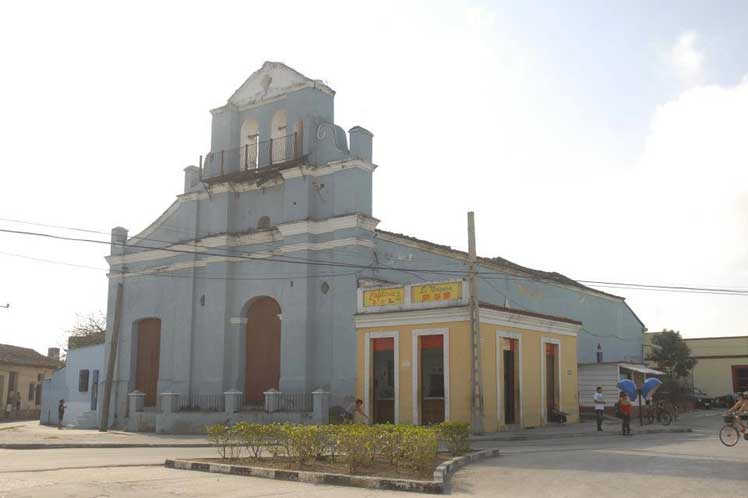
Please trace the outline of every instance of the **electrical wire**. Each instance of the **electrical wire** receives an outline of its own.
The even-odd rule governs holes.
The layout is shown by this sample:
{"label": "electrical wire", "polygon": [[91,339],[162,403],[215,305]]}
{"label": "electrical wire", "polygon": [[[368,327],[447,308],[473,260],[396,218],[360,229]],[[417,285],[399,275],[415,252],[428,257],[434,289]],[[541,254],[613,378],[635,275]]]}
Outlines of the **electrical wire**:
{"label": "electrical wire", "polygon": [[[447,269],[369,265],[312,259],[289,255],[265,257],[252,256],[248,253],[234,252],[230,249],[212,248],[205,251],[197,251],[178,249],[171,247],[154,247],[128,243],[127,247],[170,252],[184,254],[237,258],[258,261],[324,266],[369,270],[397,271],[409,273],[416,275],[420,272],[425,273],[458,276],[467,276],[467,269],[451,270]],[[574,282],[591,285],[595,287],[682,293],[691,293],[723,295],[748,296],[748,290],[744,289],[674,285],[646,284],[596,280],[580,280]],[[0,232],[12,234],[42,237],[61,240],[110,245],[109,241],[64,236],[38,232],[4,229],[0,228]],[[497,280],[527,280],[559,286],[556,281],[538,276],[524,276],[512,274],[512,277],[507,277],[507,273],[479,271],[478,275],[482,277],[493,275],[502,276]],[[0,217],[0,221],[6,221],[92,233],[104,233],[97,231],[80,228],[29,222]],[[170,242],[154,239],[142,238],[142,240],[170,244],[188,244],[192,242]],[[214,252],[214,251],[226,250],[226,254]]]}

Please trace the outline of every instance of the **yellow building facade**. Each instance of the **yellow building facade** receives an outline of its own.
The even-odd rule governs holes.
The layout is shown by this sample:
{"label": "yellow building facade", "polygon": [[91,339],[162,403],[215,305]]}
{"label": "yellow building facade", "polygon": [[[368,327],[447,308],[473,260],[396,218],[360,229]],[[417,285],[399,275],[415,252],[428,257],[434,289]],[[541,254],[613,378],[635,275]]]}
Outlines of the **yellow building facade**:
{"label": "yellow building facade", "polygon": [[[735,336],[731,337],[693,338],[683,338],[691,352],[691,357],[698,360],[691,373],[690,381],[693,387],[698,388],[710,397],[718,397],[730,395],[748,390],[748,336]],[[644,346],[646,358],[651,351],[652,338],[658,332],[645,334]]]}
{"label": "yellow building facade", "polygon": [[[471,336],[466,281],[455,281],[359,289],[356,321],[358,358],[356,386],[357,397],[364,401],[364,409],[372,423],[430,424],[445,421],[471,422]],[[556,410],[566,413],[568,422],[578,421],[577,370],[577,334],[581,328],[581,322],[489,305],[480,305],[481,371],[483,394],[483,429],[489,432],[511,427],[532,427],[546,424]]]}

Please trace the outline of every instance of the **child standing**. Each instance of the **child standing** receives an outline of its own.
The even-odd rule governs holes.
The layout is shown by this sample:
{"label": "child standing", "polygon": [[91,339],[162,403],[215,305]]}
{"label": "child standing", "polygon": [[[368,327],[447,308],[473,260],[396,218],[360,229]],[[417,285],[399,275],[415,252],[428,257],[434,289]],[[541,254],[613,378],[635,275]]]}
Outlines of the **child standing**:
{"label": "child standing", "polygon": [[619,401],[619,408],[622,418],[622,433],[624,436],[631,435],[631,431],[630,424],[632,409],[632,404],[628,397],[626,393],[622,392],[621,391]]}

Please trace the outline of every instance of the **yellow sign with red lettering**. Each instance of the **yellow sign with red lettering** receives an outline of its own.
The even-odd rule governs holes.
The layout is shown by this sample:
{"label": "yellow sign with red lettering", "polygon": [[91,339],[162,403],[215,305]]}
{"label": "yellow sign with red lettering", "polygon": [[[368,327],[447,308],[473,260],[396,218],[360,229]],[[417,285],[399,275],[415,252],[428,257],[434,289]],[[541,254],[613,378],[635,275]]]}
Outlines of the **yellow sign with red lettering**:
{"label": "yellow sign with red lettering", "polygon": [[394,305],[399,305],[404,303],[404,295],[405,297],[404,287],[398,287],[392,288],[367,290],[363,292],[363,307],[370,307]]}
{"label": "yellow sign with red lettering", "polygon": [[445,301],[456,300],[461,299],[462,295],[462,281],[435,283],[431,284],[415,285],[411,287],[411,303],[421,303]]}

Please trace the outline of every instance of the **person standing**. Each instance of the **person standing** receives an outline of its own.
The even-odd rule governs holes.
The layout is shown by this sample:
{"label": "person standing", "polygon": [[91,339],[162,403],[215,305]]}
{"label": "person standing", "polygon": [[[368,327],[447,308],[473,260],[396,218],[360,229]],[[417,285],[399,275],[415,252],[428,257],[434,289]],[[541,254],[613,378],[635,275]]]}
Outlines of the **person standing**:
{"label": "person standing", "polygon": [[622,418],[622,433],[624,436],[631,435],[631,431],[630,424],[632,409],[632,404],[628,397],[627,393],[621,392],[619,402],[619,407]]}
{"label": "person standing", "polygon": [[594,407],[596,415],[597,431],[602,431],[602,425],[604,413],[605,405],[604,395],[602,393],[602,387],[598,386],[593,396],[594,402]]}
{"label": "person standing", "polygon": [[58,408],[58,429],[62,429],[64,414],[66,407],[64,399],[60,399],[59,401]]}

